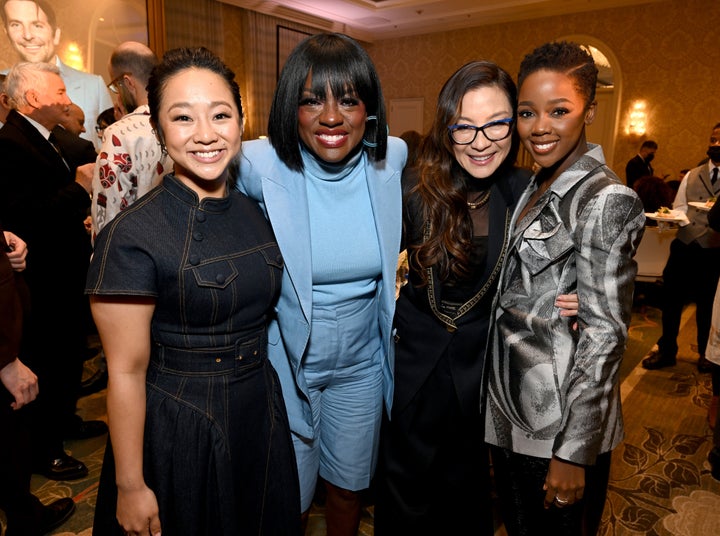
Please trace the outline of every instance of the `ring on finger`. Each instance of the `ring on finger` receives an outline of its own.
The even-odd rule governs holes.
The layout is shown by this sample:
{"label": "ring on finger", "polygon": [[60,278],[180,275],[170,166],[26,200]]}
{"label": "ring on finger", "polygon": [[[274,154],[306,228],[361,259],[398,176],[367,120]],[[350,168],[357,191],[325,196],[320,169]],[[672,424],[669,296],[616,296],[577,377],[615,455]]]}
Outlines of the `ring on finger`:
{"label": "ring on finger", "polygon": [[557,496],[555,496],[554,500],[557,504],[561,506],[565,506],[569,504],[569,499],[563,499]]}

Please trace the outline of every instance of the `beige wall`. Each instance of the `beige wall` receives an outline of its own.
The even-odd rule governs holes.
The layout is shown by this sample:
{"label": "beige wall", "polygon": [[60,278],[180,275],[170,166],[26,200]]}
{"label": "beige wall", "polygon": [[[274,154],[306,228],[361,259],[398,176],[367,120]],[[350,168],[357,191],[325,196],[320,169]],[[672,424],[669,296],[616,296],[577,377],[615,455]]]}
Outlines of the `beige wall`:
{"label": "beige wall", "polygon": [[[631,104],[638,99],[647,100],[649,127],[645,137],[656,140],[660,146],[653,164],[658,175],[676,176],[682,168],[693,167],[703,158],[711,128],[720,121],[720,43],[714,23],[720,19],[720,3],[716,0],[669,0],[645,5],[504,24],[380,41],[366,46],[379,70],[386,99],[423,97],[424,101],[424,127],[430,126],[438,93],[444,81],[465,62],[481,58],[496,61],[515,77],[522,57],[536,46],[552,39],[583,36],[591,44],[601,43],[616,60],[616,90],[620,92],[617,131],[614,153],[606,155],[620,177],[624,178],[624,165],[636,152],[643,138],[625,135],[624,129]],[[257,47],[271,46],[265,53],[275,55],[274,43],[250,43],[240,37],[244,10],[225,5],[223,11],[226,61],[245,77],[242,58],[257,53]],[[278,19],[278,24],[288,24]]]}
{"label": "beige wall", "polygon": [[619,123],[614,155],[606,155],[620,176],[624,179],[624,165],[636,152],[641,139],[624,134],[623,129],[631,103],[639,98],[648,102],[649,128],[646,137],[657,140],[659,147],[654,164],[656,174],[676,176],[680,169],[695,166],[704,156],[712,126],[720,121],[720,45],[716,24],[720,17],[720,3],[716,0],[669,0],[646,5],[505,24],[381,41],[367,46],[379,71],[386,99],[424,97],[424,127],[429,129],[438,92],[444,82],[456,68],[473,59],[489,59],[498,63],[515,77],[522,57],[540,43],[563,37],[581,35],[606,45],[618,60],[620,99]]}
{"label": "beige wall", "polygon": [[[619,119],[614,154],[607,157],[622,178],[625,162],[634,155],[642,139],[625,135],[624,128],[631,103],[640,98],[648,102],[649,128],[646,136],[656,140],[660,146],[654,165],[657,174],[676,176],[681,168],[694,166],[704,155],[710,130],[720,119],[720,42],[714,23],[720,19],[720,3],[716,0],[667,0],[645,5],[504,24],[381,41],[365,45],[376,63],[382,80],[386,99],[423,97],[424,103],[424,127],[429,129],[439,88],[450,74],[465,62],[480,58],[495,60],[515,77],[522,56],[544,41],[570,36],[583,38],[592,44],[601,43],[617,60],[617,87],[620,92]],[[238,75],[245,102],[252,115],[248,132],[249,137],[262,133],[272,91],[263,91],[253,100],[247,86],[258,66],[275,64],[274,32],[267,30],[268,22],[314,31],[309,28],[264,16],[249,16],[248,11],[211,0],[165,0],[168,44],[177,45],[203,44],[219,52]],[[83,33],[76,23],[91,19],[93,2],[84,2],[81,9],[58,8],[58,18],[64,21],[66,34]],[[11,56],[6,43],[0,43],[5,61]],[[263,32],[257,32],[258,20],[262,22]]]}

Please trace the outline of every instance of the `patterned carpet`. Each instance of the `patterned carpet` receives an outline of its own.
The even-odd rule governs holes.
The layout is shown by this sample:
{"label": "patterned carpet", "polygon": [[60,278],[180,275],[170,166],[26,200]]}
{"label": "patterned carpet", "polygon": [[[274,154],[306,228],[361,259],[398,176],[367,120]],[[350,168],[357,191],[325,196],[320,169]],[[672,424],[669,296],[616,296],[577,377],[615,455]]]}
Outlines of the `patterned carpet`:
{"label": "patterned carpet", "polygon": [[[712,444],[711,431],[707,424],[707,411],[711,393],[710,375],[698,373],[696,366],[698,356],[695,338],[694,308],[687,308],[684,315],[684,326],[678,341],[680,349],[676,366],[656,371],[648,371],[637,365],[624,380],[622,386],[626,436],[625,441],[614,453],[608,498],[601,535],[651,535],[700,536],[720,534],[720,483],[711,477],[706,458]],[[634,345],[649,350],[659,334],[660,315],[658,309],[648,308],[633,315],[627,358]]]}
{"label": "patterned carpet", "polygon": [[[638,363],[655,342],[660,332],[660,312],[650,305],[638,305],[633,312],[628,348],[621,371],[626,433],[625,442],[614,452],[610,486],[601,535],[700,536],[720,534],[720,483],[711,477],[706,457],[711,445],[711,433],[706,421],[710,392],[710,374],[698,374],[695,364],[698,356],[695,345],[694,308],[687,308],[679,343],[680,349],[677,366],[657,371],[645,371]],[[53,482],[34,475],[32,484],[34,492],[45,502],[71,495],[77,503],[77,511],[71,519],[52,534],[67,536],[90,536],[97,487],[105,441],[105,437],[66,443],[68,450],[87,464],[90,472],[86,479],[73,482]],[[79,413],[86,418],[105,418],[104,391],[80,400]],[[322,504],[320,500],[311,511],[308,536],[325,536],[325,527]],[[373,536],[372,505],[364,510],[360,535]],[[88,375],[97,363],[91,360],[88,364]],[[505,535],[504,529],[499,527],[496,535]],[[0,525],[4,529],[3,516],[0,511]]]}

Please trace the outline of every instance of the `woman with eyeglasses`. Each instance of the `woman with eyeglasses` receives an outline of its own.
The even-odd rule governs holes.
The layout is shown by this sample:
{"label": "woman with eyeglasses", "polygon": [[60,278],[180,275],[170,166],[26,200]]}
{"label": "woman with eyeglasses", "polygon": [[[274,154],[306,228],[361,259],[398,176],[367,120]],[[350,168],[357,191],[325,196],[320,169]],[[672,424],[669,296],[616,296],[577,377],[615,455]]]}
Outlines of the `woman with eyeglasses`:
{"label": "woman with eyeglasses", "polygon": [[116,121],[115,112],[115,108],[113,107],[105,110],[98,115],[96,124],[94,128],[98,136],[102,141],[104,132],[107,127],[112,124]]}
{"label": "woman with eyeglasses", "polygon": [[[396,337],[395,386],[391,418],[384,420],[381,434],[379,468],[376,483],[375,532],[379,535],[408,534],[493,534],[488,451],[484,444],[480,400],[486,338],[498,276],[508,243],[509,227],[514,208],[530,177],[530,172],[514,166],[519,145],[513,127],[516,116],[516,87],[509,74],[490,61],[474,61],[462,67],[450,77],[440,92],[434,124],[424,140],[416,165],[403,173],[404,209],[404,244],[409,256],[409,283],[402,287],[395,312]],[[564,297],[559,306],[574,308],[572,297]]]}

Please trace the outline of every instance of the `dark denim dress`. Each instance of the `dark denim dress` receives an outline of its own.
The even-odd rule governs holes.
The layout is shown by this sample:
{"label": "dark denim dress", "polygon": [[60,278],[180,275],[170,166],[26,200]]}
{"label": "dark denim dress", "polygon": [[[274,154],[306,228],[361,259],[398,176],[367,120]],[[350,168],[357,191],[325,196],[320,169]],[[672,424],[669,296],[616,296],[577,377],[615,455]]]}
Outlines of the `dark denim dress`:
{"label": "dark denim dress", "polygon": [[[195,193],[169,175],[164,182],[110,222],[99,235],[89,273],[86,293],[110,296],[148,296],[157,301],[152,323],[153,348],[147,375],[147,404],[143,463],[146,483],[157,495],[163,534],[182,535],[299,534],[300,513],[296,465],[279,381],[268,360],[266,326],[279,292],[283,261],[269,225],[254,202],[234,191],[226,198],[199,201]],[[108,444],[100,482],[93,534],[123,534],[115,519],[117,494],[112,449]]]}

